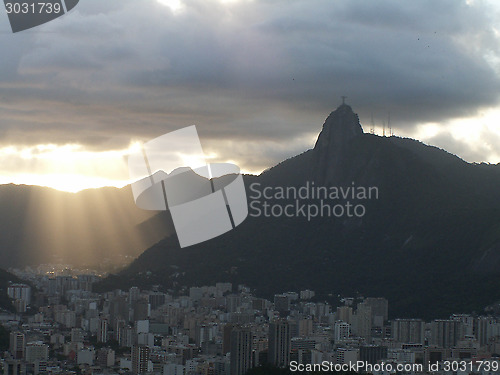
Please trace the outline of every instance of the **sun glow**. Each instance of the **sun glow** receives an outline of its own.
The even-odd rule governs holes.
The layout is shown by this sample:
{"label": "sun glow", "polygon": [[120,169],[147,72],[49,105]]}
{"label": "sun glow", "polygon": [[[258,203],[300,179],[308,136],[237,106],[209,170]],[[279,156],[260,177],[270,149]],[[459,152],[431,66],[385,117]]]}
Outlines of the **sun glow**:
{"label": "sun glow", "polygon": [[0,177],[0,184],[5,184],[12,183],[18,185],[35,185],[53,188],[54,189],[67,192],[74,193],[87,189],[101,188],[107,186],[120,188],[128,184],[128,181],[124,181],[112,180],[101,177],[73,174],[21,174],[14,177]]}
{"label": "sun glow", "polygon": [[180,0],[157,0],[159,3],[170,8],[172,12],[176,13],[182,10],[183,10],[184,6],[183,2]]}
{"label": "sun glow", "polygon": [[[174,14],[183,11],[186,5],[184,4],[183,0],[157,0],[157,2],[169,8]],[[225,5],[230,5],[242,2],[244,0],[217,0],[218,3]]]}
{"label": "sun glow", "polygon": [[[0,149],[0,184],[35,185],[53,188],[62,191],[74,193],[87,189],[93,189],[105,187],[114,187],[121,188],[133,182],[129,177],[128,156],[142,149],[142,142],[131,142],[128,147],[120,150],[96,151],[87,150],[84,146],[77,144],[56,145],[52,144],[41,144],[29,147],[7,146]],[[217,153],[213,151],[201,156],[197,155],[182,156],[181,161],[182,166],[198,167],[211,162],[231,162],[237,165],[242,164],[237,161],[227,161]],[[258,173],[255,171],[243,170],[242,173]]]}
{"label": "sun glow", "polygon": [[68,192],[76,192],[86,189],[107,186],[122,187],[129,183],[127,156],[131,151],[140,147],[138,143],[131,143],[127,149],[106,151],[90,151],[77,144],[58,145],[50,144],[44,144],[23,148],[12,146],[0,148],[0,184],[8,183],[45,186]]}

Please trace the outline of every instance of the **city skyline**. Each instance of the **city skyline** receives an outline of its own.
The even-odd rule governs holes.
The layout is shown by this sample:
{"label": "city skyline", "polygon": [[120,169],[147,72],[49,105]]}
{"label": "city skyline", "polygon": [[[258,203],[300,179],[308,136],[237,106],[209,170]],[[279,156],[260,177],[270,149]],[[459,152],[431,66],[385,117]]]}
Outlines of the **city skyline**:
{"label": "city skyline", "polygon": [[[389,314],[391,302],[382,297],[366,297],[342,298],[332,305],[317,298],[313,290],[289,291],[274,295],[274,302],[255,295],[248,287],[224,282],[199,287],[180,286],[176,289],[144,288],[135,287],[103,293],[91,292],[93,284],[99,282],[99,277],[92,274],[72,275],[69,269],[53,274],[26,269],[15,272],[36,287],[32,294],[28,284],[10,284],[8,292],[14,303],[17,315],[0,310],[0,316],[9,332],[9,344],[3,362],[5,372],[42,374],[55,371],[113,374],[131,374],[196,375],[211,371],[218,375],[244,375],[256,367],[289,368],[292,372],[305,369],[365,372],[379,374],[385,369],[390,372],[405,370],[407,374],[416,375],[430,371],[440,375],[457,366],[471,372],[487,375],[499,371],[500,329],[499,306],[487,314],[454,314],[449,317],[427,321],[416,317],[394,317]],[[28,312],[35,307],[38,313]]]}

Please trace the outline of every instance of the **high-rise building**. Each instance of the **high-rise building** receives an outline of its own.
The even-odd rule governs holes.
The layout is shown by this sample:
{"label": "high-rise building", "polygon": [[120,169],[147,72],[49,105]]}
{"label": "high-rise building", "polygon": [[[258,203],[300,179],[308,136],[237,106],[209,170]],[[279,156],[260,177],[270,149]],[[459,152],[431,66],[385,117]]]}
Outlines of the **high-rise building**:
{"label": "high-rise building", "polygon": [[34,374],[46,374],[47,372],[48,361],[38,361],[34,363],[33,370],[34,370]]}
{"label": "high-rise building", "polygon": [[33,342],[26,345],[25,356],[26,362],[30,363],[34,363],[38,361],[48,361],[48,356],[49,350],[47,345],[42,342]]}
{"label": "high-rise building", "polygon": [[161,306],[165,304],[166,300],[166,295],[163,293],[157,291],[155,292],[151,292],[148,297],[150,306],[151,309],[154,310]]}
{"label": "high-rise building", "polygon": [[109,348],[100,348],[97,354],[97,363],[99,366],[104,368],[113,366],[115,363],[115,351]]}
{"label": "high-rise building", "polygon": [[47,285],[48,291],[48,295],[51,296],[55,296],[57,293],[57,279],[54,277],[52,277],[48,279],[48,287]]}
{"label": "high-rise building", "polygon": [[133,328],[129,326],[124,326],[126,327],[120,327],[119,330],[118,336],[119,345],[123,347],[131,347],[134,343],[134,336],[135,338],[134,332],[134,328]]}
{"label": "high-rise building", "polygon": [[481,347],[487,345],[490,339],[496,336],[500,336],[500,329],[496,328],[499,327],[500,323],[497,322],[495,318],[491,317],[480,317],[476,318],[474,334],[478,341]]}
{"label": "high-rise building", "polygon": [[138,345],[132,347],[132,372],[135,374],[142,374],[148,372],[148,363],[149,359],[150,351],[149,347],[145,346],[136,346]]}
{"label": "high-rise building", "polygon": [[140,295],[140,289],[137,287],[131,287],[129,290],[128,301],[131,306],[135,301],[136,301],[139,299]]}
{"label": "high-rise building", "polygon": [[26,304],[30,304],[31,302],[31,287],[25,284],[10,284],[7,289],[7,293],[9,297],[15,300],[22,300],[26,302]]}
{"label": "high-rise building", "polygon": [[315,303],[316,306],[314,314],[318,320],[319,319],[320,319],[329,315],[330,314],[331,306],[327,303]]}
{"label": "high-rise building", "polygon": [[459,321],[461,322],[462,334],[461,332],[462,337],[469,336],[473,336],[474,334],[475,321],[476,321],[472,315],[464,314],[453,314],[450,319],[452,320]]}
{"label": "high-rise building", "polygon": [[23,333],[19,332],[11,332],[10,335],[10,348],[9,346],[10,352],[14,359],[22,359],[24,358],[25,350],[25,336]]}
{"label": "high-rise building", "polygon": [[195,343],[198,347],[202,347],[203,343],[208,342],[212,340],[214,336],[214,325],[208,324],[196,324],[195,327]]}
{"label": "high-rise building", "polygon": [[235,326],[234,324],[229,323],[224,326],[223,331],[223,343],[222,352],[224,355],[231,351],[231,333]]}
{"label": "high-rise building", "polygon": [[108,340],[108,328],[109,328],[107,319],[101,319],[99,323],[97,335],[97,338],[98,342],[106,343]]}
{"label": "high-rise building", "polygon": [[289,323],[282,320],[280,320],[269,324],[269,348],[268,361],[272,364],[278,367],[285,367],[289,365],[290,359],[291,344],[290,329]]}
{"label": "high-rise building", "polygon": [[290,309],[290,297],[284,294],[276,294],[274,297],[274,306],[275,310],[280,312],[282,314],[286,314]]}
{"label": "high-rise building", "polygon": [[118,320],[124,320],[129,321],[129,315],[130,317],[129,308],[129,304],[126,296],[122,295],[113,298],[113,299],[110,303],[110,310],[109,308],[111,324],[114,326]]}
{"label": "high-rise building", "polygon": [[345,322],[351,324],[352,322],[353,311],[352,307],[348,306],[342,306],[337,308],[336,317],[337,320]]}
{"label": "high-rise building", "polygon": [[235,294],[231,294],[226,297],[226,303],[227,311],[230,312],[237,312],[238,307],[241,305],[241,298],[240,296]]}
{"label": "high-rise building", "polygon": [[356,312],[356,331],[357,335],[364,338],[368,341],[371,341],[372,317],[372,310],[371,306],[367,303],[363,302],[363,303],[358,304]]}
{"label": "high-rise building", "polygon": [[351,348],[338,348],[336,352],[336,363],[339,364],[348,364],[357,362],[359,359],[359,349]]}
{"label": "high-rise building", "polygon": [[424,331],[425,333],[425,324],[422,320],[418,319],[397,319],[391,322],[391,330],[392,338],[399,343],[403,343],[424,344],[425,338]]}
{"label": "high-rise building", "polygon": [[388,300],[384,298],[374,298],[371,297],[367,298],[363,301],[371,307],[372,315],[372,325],[378,327],[383,327],[384,322],[388,320]]}
{"label": "high-rise building", "polygon": [[81,349],[77,350],[76,360],[77,364],[85,364],[91,366],[94,364],[95,355],[95,351],[93,347],[84,348],[82,347]]}
{"label": "high-rise building", "polygon": [[350,336],[350,324],[347,323],[343,321],[336,321],[334,325],[334,343],[338,343],[349,338]]}
{"label": "high-rise building", "polygon": [[371,364],[377,364],[380,360],[387,359],[388,352],[388,348],[386,346],[371,345],[367,346],[361,346],[359,353],[359,360]]}
{"label": "high-rise building", "polygon": [[26,370],[26,363],[20,360],[8,359],[3,363],[4,371],[4,375],[24,375],[27,373]]}
{"label": "high-rise building", "polygon": [[304,350],[314,350],[316,347],[316,341],[314,338],[296,337],[291,339],[291,351]]}
{"label": "high-rise building", "polygon": [[244,375],[252,366],[252,344],[253,336],[251,330],[247,328],[234,328],[231,332],[231,348],[230,361],[231,375]]}
{"label": "high-rise building", "polygon": [[80,289],[86,291],[91,291],[93,283],[94,283],[99,280],[99,277],[95,275],[91,274],[82,274],[77,276],[78,284],[78,289]]}
{"label": "high-rise building", "polygon": [[[292,342],[292,349],[290,359],[292,361],[298,362],[296,363],[300,364],[304,364],[304,365],[308,364],[313,363],[312,352],[311,350],[307,349],[293,349],[293,340]],[[304,340],[300,338],[299,338],[299,340]]]}
{"label": "high-rise building", "polygon": [[[168,363],[163,366],[163,375],[184,375],[185,373],[185,366],[173,363]],[[215,363],[214,366],[215,370],[215,374],[217,375],[221,372],[217,373],[217,363]]]}
{"label": "high-rise building", "polygon": [[15,304],[14,305],[16,312],[21,313],[25,313],[27,310],[27,304],[25,300],[20,299],[16,299],[13,304]]}
{"label": "high-rise building", "polygon": [[149,319],[150,315],[150,306],[148,301],[144,300],[137,300],[133,305],[134,315],[134,319],[135,321],[140,320],[145,320]]}
{"label": "high-rise building", "polygon": [[71,342],[83,342],[85,337],[85,335],[84,331],[80,328],[72,328],[71,331]]}
{"label": "high-rise building", "polygon": [[297,323],[297,335],[300,336],[308,336],[312,335],[313,331],[313,321],[310,317],[306,319],[299,319]]}
{"label": "high-rise building", "polygon": [[431,344],[437,346],[441,348],[450,348],[456,345],[461,338],[462,329],[460,321],[450,320],[434,320],[431,324]]}

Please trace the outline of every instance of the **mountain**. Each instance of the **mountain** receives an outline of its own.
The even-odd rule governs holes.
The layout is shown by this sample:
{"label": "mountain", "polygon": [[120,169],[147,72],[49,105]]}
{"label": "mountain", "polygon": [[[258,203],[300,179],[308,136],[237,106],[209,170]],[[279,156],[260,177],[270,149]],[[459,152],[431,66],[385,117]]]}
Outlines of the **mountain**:
{"label": "mountain", "polygon": [[[320,297],[335,302],[337,295],[383,296],[389,299],[391,316],[432,318],[463,312],[479,311],[500,298],[500,166],[468,163],[445,151],[411,139],[364,134],[358,118],[350,106],[344,104],[328,115],[314,148],[281,163],[257,176],[244,176],[249,203],[249,217],[232,231],[206,242],[181,249],[175,235],[166,238],[145,251],[129,267],[105,280],[98,286],[99,290],[136,285],[205,285],[219,281],[247,284],[262,296],[271,297],[274,293],[308,288],[315,290]],[[311,196],[312,190],[319,194],[329,192],[322,202],[332,209],[321,216],[307,218],[307,211],[321,206],[321,200]],[[264,202],[277,212],[290,203],[289,214],[263,216]],[[299,192],[301,188],[310,194],[297,200],[292,197],[284,198],[287,192]],[[262,197],[265,187],[269,198]]]}
{"label": "mountain", "polygon": [[163,216],[154,216],[158,212],[140,210],[134,203],[129,186],[121,189],[113,188],[90,189],[74,194],[43,187],[18,185],[0,185],[0,227],[2,231],[0,238],[0,268],[19,267],[51,262],[68,263],[76,267],[88,265],[94,266],[106,264],[110,266],[127,263],[127,257],[133,259],[149,247],[170,233],[169,228],[164,221],[159,224]]}

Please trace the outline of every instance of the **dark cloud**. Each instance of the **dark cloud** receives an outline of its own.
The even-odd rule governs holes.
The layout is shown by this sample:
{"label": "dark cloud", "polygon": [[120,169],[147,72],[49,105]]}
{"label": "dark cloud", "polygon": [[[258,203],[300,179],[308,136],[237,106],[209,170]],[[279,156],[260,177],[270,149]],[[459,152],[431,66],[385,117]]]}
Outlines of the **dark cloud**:
{"label": "dark cloud", "polygon": [[494,9],[486,3],[452,0],[407,2],[383,0],[372,2],[357,0],[266,1],[256,0],[224,5],[215,0],[185,0],[183,11],[176,13],[154,0],[122,0],[118,1],[86,0],[67,15],[24,34],[14,35],[7,33],[6,18],[0,22],[0,42],[2,47],[0,81],[0,144],[80,143],[93,150],[126,147],[131,140],[150,138],[195,123],[210,149],[231,153],[223,157],[246,160],[247,168],[260,168],[299,151],[300,147],[313,145],[311,134],[318,133],[325,116],[339,104],[339,95],[347,95],[349,102],[365,123],[374,115],[376,122],[385,119],[390,110],[393,125],[410,132],[417,123],[434,122],[475,115],[479,109],[498,105],[500,81],[494,62],[500,52],[494,28],[498,19]]}

